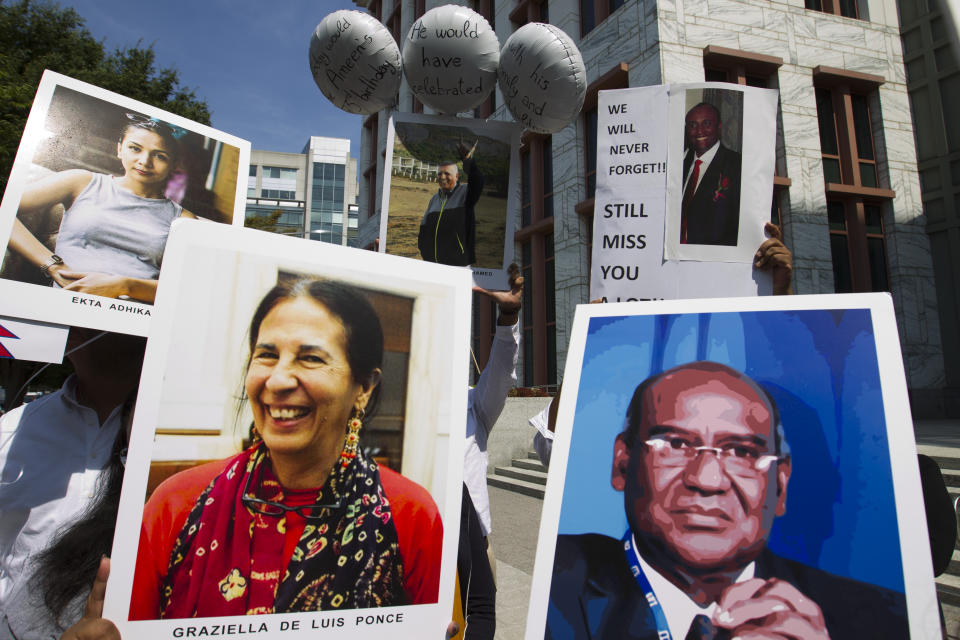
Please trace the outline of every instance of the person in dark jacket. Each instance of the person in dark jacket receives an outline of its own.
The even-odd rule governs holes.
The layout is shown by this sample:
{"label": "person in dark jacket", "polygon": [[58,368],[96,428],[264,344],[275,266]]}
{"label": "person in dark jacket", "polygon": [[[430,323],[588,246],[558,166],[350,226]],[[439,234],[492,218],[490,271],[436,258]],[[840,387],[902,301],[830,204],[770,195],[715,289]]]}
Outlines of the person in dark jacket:
{"label": "person in dark jacket", "polygon": [[438,192],[432,196],[420,225],[418,237],[418,247],[421,257],[427,261],[456,266],[467,266],[475,263],[475,242],[476,228],[474,208],[481,195],[484,184],[484,177],[473,159],[476,143],[469,149],[460,141],[456,147],[468,179],[466,184],[460,184],[456,161],[441,163],[438,168]]}

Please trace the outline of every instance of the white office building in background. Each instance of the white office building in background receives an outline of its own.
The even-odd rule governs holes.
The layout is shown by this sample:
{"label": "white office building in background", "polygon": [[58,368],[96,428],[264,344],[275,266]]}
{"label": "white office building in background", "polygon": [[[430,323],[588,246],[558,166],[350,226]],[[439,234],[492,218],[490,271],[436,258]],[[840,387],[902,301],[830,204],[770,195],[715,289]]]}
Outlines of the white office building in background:
{"label": "white office building in background", "polygon": [[311,136],[300,154],[252,149],[248,181],[246,214],[248,222],[256,216],[269,220],[278,210],[280,214],[270,229],[279,233],[342,245],[356,246],[357,222],[356,159],[350,156],[350,141],[346,139]]}

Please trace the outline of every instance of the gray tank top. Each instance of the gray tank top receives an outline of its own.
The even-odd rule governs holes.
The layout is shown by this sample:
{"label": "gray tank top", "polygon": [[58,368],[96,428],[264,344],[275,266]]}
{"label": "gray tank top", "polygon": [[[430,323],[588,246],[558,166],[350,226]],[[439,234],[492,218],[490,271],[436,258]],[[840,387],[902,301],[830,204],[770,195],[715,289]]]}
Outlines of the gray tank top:
{"label": "gray tank top", "polygon": [[157,279],[170,226],[183,210],[181,206],[165,198],[157,199],[143,198],[117,186],[112,175],[94,174],[91,180],[64,215],[60,228],[55,251],[72,271],[97,272],[146,279]]}

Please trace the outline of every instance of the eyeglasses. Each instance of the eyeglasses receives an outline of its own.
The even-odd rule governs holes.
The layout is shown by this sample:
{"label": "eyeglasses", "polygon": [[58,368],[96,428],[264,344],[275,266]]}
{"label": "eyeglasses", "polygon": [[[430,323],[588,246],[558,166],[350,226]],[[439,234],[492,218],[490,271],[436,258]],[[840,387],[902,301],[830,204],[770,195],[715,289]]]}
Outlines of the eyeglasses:
{"label": "eyeglasses", "polygon": [[337,500],[331,503],[294,506],[285,505],[281,503],[265,500],[248,495],[251,480],[253,473],[248,473],[243,489],[241,500],[244,505],[253,512],[273,517],[280,517],[289,512],[295,512],[306,520],[319,520],[327,516],[326,510],[336,510],[341,508],[341,502]]}
{"label": "eyeglasses", "polygon": [[662,467],[684,467],[704,452],[712,452],[726,471],[732,474],[750,476],[767,471],[773,463],[781,461],[779,456],[767,453],[752,444],[739,442],[725,444],[719,447],[697,446],[679,437],[669,437],[667,438],[653,438],[643,443],[651,454],[653,463]]}

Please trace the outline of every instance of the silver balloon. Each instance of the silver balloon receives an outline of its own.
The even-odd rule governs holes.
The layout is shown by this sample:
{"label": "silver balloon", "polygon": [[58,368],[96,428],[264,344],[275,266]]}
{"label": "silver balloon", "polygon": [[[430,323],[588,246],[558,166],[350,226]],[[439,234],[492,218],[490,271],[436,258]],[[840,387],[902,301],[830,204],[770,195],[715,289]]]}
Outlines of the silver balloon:
{"label": "silver balloon", "polygon": [[315,81],[321,91],[333,104],[347,112],[366,115],[393,105],[400,86],[402,66],[399,47],[387,28],[372,16],[359,11],[339,10],[328,15],[318,24],[311,38],[309,53],[310,67]]}
{"label": "silver balloon", "polygon": [[499,42],[495,33],[485,18],[469,8],[455,5],[444,5],[430,10],[414,23],[407,35],[403,47],[403,69],[412,93],[424,104],[442,114],[453,114],[472,109],[482,103],[495,87],[497,68],[499,57]]}
{"label": "silver balloon", "polygon": [[582,56],[571,38],[562,30],[550,24],[528,23],[512,34],[501,51],[498,75],[498,83],[506,105],[516,121],[529,130],[540,133],[555,133],[569,124],[581,111],[586,91],[586,73]]}

